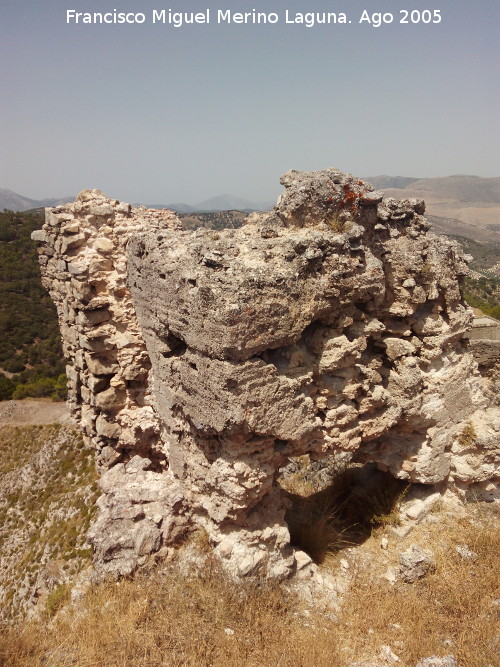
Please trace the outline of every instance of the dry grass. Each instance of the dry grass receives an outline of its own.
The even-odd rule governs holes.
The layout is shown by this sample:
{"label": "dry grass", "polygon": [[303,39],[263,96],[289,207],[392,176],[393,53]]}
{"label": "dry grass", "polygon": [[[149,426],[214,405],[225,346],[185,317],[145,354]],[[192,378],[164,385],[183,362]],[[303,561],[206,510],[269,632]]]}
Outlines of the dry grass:
{"label": "dry grass", "polygon": [[[500,650],[500,632],[497,625],[500,611],[500,594],[498,574],[500,547],[499,515],[495,508],[479,504],[470,504],[466,519],[441,514],[434,517],[437,522],[418,526],[406,540],[394,540],[392,548],[384,554],[380,548],[380,536],[399,523],[399,506],[409,489],[407,484],[382,473],[354,467],[333,468],[330,475],[331,484],[318,491],[304,461],[285,484],[293,505],[287,515],[293,542],[308,553],[318,563],[325,563],[326,568],[339,567],[334,554],[356,544],[357,548],[348,550],[356,563],[336,633],[344,655],[361,659],[374,660],[383,645],[390,645],[405,666],[412,667],[424,656],[453,654],[462,667],[492,667],[498,664],[497,655]],[[398,582],[392,587],[384,576],[388,567],[397,568],[399,552],[416,542],[433,551],[437,566],[435,573],[412,585]],[[472,560],[464,560],[454,548],[464,544],[478,556]],[[463,438],[471,439],[475,435],[465,428]]]}
{"label": "dry grass", "polygon": [[470,448],[474,446],[477,435],[473,425],[469,421],[463,428],[461,432],[457,437],[457,441],[461,448],[465,449]]}
{"label": "dry grass", "polygon": [[311,464],[307,457],[299,457],[297,471],[280,482],[291,503],[286,515],[286,520],[290,531],[292,544],[308,553],[317,565],[324,563],[331,554],[352,545],[364,542],[376,527],[395,525],[399,524],[399,505],[408,489],[408,484],[380,471],[371,470],[372,466],[349,466],[332,461],[331,466],[324,470],[326,483],[318,484],[317,477],[310,474]]}
{"label": "dry grass", "polygon": [[[66,608],[50,622],[49,629],[42,623],[33,623],[6,630],[0,640],[0,666],[5,667],[92,667],[221,666],[346,667],[356,660],[376,660],[382,645],[389,645],[399,657],[401,667],[414,667],[420,658],[453,654],[461,667],[484,667],[498,665],[498,591],[499,518],[488,509],[472,510],[468,519],[459,519],[442,514],[437,523],[418,526],[406,540],[389,536],[389,550],[380,550],[381,528],[362,545],[349,550],[351,582],[337,622],[314,611],[314,605],[304,613],[304,605],[281,586],[247,581],[236,583],[226,578],[209,558],[203,571],[181,576],[176,568],[164,574],[156,572],[96,588],[75,608]],[[434,551],[437,570],[415,584],[397,583],[393,586],[380,576],[387,562],[397,566],[399,553],[415,541]],[[466,544],[476,556],[464,561],[454,547]]]}
{"label": "dry grass", "polygon": [[[211,554],[205,532],[197,531],[191,541],[206,558],[206,567],[186,574],[174,564],[115,584],[109,582],[94,589],[75,606],[65,606],[68,590],[61,586],[47,598],[42,621],[11,626],[0,633],[0,667],[146,667],[169,666],[226,667],[348,667],[354,661],[379,661],[381,647],[388,644],[400,660],[400,667],[414,667],[424,656],[453,654],[461,667],[495,667],[500,646],[498,567],[500,548],[500,516],[493,506],[472,504],[463,517],[447,514],[441,505],[431,521],[419,525],[404,539],[390,532],[405,486],[370,469],[332,469],[328,486],[320,489],[307,472],[306,460],[296,474],[284,481],[293,504],[287,515],[293,542],[307,550],[328,573],[338,574],[339,561],[331,552],[340,551],[349,566],[342,578],[349,581],[337,619],[319,611],[326,603],[320,599],[306,605],[283,586],[256,581],[233,582],[224,575]],[[393,585],[383,576],[388,568],[398,568],[400,552],[417,543],[433,552],[436,570],[412,585],[398,581]],[[462,557],[455,548],[465,545],[473,557]],[[388,538],[388,549],[380,549],[382,535]],[[291,493],[300,489],[306,497]],[[182,548],[176,558],[182,562]]]}
{"label": "dry grass", "polygon": [[323,499],[311,498],[292,497],[292,507],[287,513],[286,517],[291,537],[291,544],[300,549],[306,551],[316,564],[324,563],[329,553],[339,550],[348,543],[344,537],[342,528],[338,525],[335,505],[329,502],[327,497],[323,495]]}
{"label": "dry grass", "polygon": [[201,573],[181,577],[177,574],[161,575],[101,586],[86,598],[78,613],[60,615],[54,620],[49,633],[39,624],[31,624],[6,633],[0,651],[0,665],[7,667],[45,666],[112,667],[201,666],[216,665],[221,667],[274,665],[287,666],[337,664],[336,639],[333,624],[321,620],[321,642],[311,628],[311,618],[300,615],[300,604],[280,587],[246,582],[237,584],[227,579],[213,563]]}
{"label": "dry grass", "polygon": [[[411,543],[418,542],[433,551],[437,566],[436,571],[412,585],[399,582],[391,587],[375,568],[371,575],[361,567],[356,572],[340,618],[342,642],[345,651],[359,658],[375,656],[382,645],[390,645],[404,666],[412,667],[424,656],[453,654],[461,667],[492,667],[497,664],[500,647],[499,619],[500,613],[500,594],[498,574],[500,547],[499,519],[485,509],[480,509],[478,518],[477,509],[469,519],[444,518],[437,524],[421,526],[409,536],[405,546],[397,545],[398,553]],[[466,544],[477,556],[472,559],[463,559],[454,547]],[[379,547],[378,540],[373,540],[371,562],[375,563],[380,557],[373,551]],[[392,563],[397,564],[396,554],[392,554]],[[370,559],[369,552],[364,558]]]}

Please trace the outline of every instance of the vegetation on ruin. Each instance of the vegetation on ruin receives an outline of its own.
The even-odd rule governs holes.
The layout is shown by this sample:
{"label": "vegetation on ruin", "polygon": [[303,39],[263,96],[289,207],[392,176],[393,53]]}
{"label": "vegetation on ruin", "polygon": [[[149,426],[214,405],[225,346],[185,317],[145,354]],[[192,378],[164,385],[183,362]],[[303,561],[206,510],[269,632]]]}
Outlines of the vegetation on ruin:
{"label": "vegetation on ruin", "polygon": [[334,232],[341,233],[348,231],[352,224],[351,222],[337,213],[331,216],[326,219],[326,223]]}

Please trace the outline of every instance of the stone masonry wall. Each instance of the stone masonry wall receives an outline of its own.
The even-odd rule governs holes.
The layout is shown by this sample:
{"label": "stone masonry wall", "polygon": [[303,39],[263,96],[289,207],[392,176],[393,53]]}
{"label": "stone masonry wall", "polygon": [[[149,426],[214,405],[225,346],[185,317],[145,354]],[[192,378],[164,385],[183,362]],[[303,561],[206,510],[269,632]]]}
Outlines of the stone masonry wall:
{"label": "stone masonry wall", "polygon": [[296,572],[308,559],[291,547],[285,519],[286,502],[277,483],[278,471],[291,457],[307,453],[318,459],[340,451],[350,452],[357,461],[370,461],[398,477],[464,493],[473,486],[490,493],[498,480],[500,421],[498,409],[491,405],[464,336],[473,316],[461,297],[460,281],[467,268],[457,244],[429,233],[422,200],[388,200],[354,177],[332,169],[321,172],[290,172],[281,177],[285,190],[273,212],[252,215],[241,230],[183,232],[173,213],[135,209],[108,199],[98,191],[83,191],[74,204],[48,210],[43,232],[39,234],[43,279],[57,305],[68,359],[72,409],[83,430],[97,447],[103,493],[98,520],[91,530],[99,571],[125,574],[180,535],[188,524],[203,525],[217,554],[230,572],[239,575],[258,573],[282,579]]}
{"label": "stone masonry wall", "polygon": [[169,537],[167,524],[162,517],[176,514],[181,509],[182,499],[175,493],[175,482],[168,474],[168,467],[159,434],[159,420],[152,404],[149,383],[150,363],[126,282],[127,246],[130,235],[138,231],[180,228],[180,222],[172,212],[135,209],[125,203],[109,199],[98,190],[83,190],[72,204],[46,209],[46,220],[42,231],[33,232],[33,239],[42,242],[40,253],[42,281],[56,304],[67,365],[69,395],[68,406],[85,439],[95,447],[103,494],[99,501],[100,514],[90,533],[103,572],[123,574],[130,572]]}

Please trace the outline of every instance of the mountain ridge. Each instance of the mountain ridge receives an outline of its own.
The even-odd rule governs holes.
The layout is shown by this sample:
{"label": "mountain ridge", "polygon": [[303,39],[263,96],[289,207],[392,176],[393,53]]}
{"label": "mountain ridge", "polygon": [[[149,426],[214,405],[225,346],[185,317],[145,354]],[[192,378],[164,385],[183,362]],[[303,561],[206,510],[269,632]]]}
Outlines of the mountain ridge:
{"label": "mountain ridge", "polygon": [[[245,211],[262,210],[270,210],[274,205],[274,200],[255,202],[226,193],[204,200],[193,205],[182,202],[168,203],[155,203],[133,202],[134,206],[144,205],[150,208],[167,209],[182,213],[203,212],[208,212],[226,210],[241,210]],[[73,202],[76,196],[70,196],[59,198],[46,198],[39,200],[33,199],[5,188],[0,188],[0,210],[7,209],[16,212],[22,212]]]}
{"label": "mountain ridge", "polygon": [[21,212],[37,208],[48,206],[55,206],[61,204],[68,203],[74,200],[74,197],[51,198],[47,198],[40,200],[36,200],[17,193],[11,190],[4,188],[0,188],[0,210],[8,209],[17,212]]}

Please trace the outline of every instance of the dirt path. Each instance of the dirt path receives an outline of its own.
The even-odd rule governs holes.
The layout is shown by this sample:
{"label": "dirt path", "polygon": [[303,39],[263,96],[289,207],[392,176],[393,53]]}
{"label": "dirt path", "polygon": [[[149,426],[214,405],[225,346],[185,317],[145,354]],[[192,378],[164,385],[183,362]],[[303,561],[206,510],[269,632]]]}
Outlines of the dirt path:
{"label": "dirt path", "polygon": [[61,402],[54,402],[49,399],[41,399],[37,400],[29,399],[23,400],[13,400],[0,402],[0,425],[8,424],[11,425],[28,425],[58,423],[71,425],[71,419],[65,403]]}

